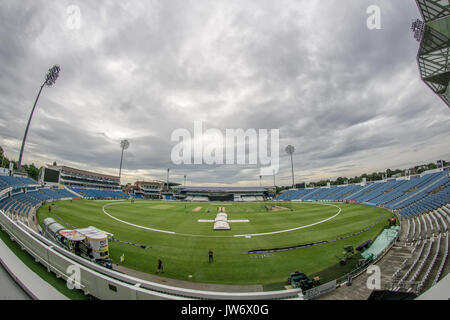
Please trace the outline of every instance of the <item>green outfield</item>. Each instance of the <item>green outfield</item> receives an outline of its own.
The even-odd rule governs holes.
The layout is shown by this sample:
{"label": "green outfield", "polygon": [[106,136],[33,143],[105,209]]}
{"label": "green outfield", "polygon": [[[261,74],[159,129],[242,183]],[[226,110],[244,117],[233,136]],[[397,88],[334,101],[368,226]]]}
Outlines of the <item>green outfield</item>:
{"label": "green outfield", "polygon": [[[344,267],[338,265],[344,246],[349,245],[357,246],[368,239],[373,240],[387,224],[387,220],[393,214],[380,208],[338,203],[331,205],[319,203],[239,203],[226,204],[149,201],[123,202],[113,201],[74,200],[56,202],[52,213],[48,213],[48,204],[38,209],[38,222],[49,216],[53,217],[66,226],[85,227],[92,226],[114,234],[115,238],[123,241],[150,246],[146,249],[118,242],[110,242],[110,255],[114,263],[121,264],[127,267],[152,274],[156,273],[158,256],[164,263],[165,277],[191,281],[224,284],[260,284],[270,287],[281,287],[291,272],[300,271],[309,275],[318,274],[325,280],[344,274],[350,266]],[[301,249],[263,254],[242,254],[251,250],[281,248],[335,239],[355,233],[375,224],[371,229],[346,239]],[[213,231],[213,223],[199,222],[197,220],[214,220],[219,207],[224,207],[230,220],[250,220],[243,223],[230,223],[231,231]],[[214,263],[208,263],[208,250],[214,251]],[[124,253],[125,261],[121,263],[119,258]],[[250,234],[254,236],[242,237]]]}

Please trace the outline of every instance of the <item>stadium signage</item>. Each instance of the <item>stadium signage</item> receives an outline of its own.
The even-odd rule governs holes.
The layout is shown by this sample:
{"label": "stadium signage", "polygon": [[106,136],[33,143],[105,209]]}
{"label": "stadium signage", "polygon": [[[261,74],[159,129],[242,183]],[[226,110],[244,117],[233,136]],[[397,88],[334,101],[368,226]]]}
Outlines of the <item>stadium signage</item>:
{"label": "stadium signage", "polygon": [[216,311],[220,314],[225,318],[232,315],[269,315],[269,306],[266,304],[262,305],[254,304],[248,304],[225,305],[225,309],[216,309],[216,307],[196,306],[190,304],[181,308],[181,315],[198,315],[207,316],[212,319]]}
{"label": "stadium signage", "polygon": [[182,307],[181,314],[184,315],[206,315],[211,318],[212,317],[214,316],[215,308],[216,307],[209,307],[195,306],[191,306],[191,304],[188,304],[188,306]]}
{"label": "stadium signage", "polygon": [[172,148],[171,157],[172,162],[177,165],[252,165],[261,167],[260,172],[261,175],[273,175],[278,173],[279,167],[279,129],[246,129],[226,129],[224,133],[218,129],[212,128],[203,131],[203,121],[194,121],[194,132],[193,136],[189,130],[181,128],[174,130],[171,136],[171,142],[179,142]]}

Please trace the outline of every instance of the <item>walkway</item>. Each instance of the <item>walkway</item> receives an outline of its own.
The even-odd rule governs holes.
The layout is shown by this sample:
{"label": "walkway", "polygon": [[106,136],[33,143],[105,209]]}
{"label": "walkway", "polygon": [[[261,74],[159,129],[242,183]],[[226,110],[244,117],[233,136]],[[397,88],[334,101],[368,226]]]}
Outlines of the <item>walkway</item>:
{"label": "walkway", "polygon": [[[367,284],[368,278],[372,275],[365,272],[353,280],[351,287],[345,284],[341,287],[330,293],[317,298],[317,300],[367,300],[372,292],[372,289],[368,289]],[[391,277],[401,263],[407,258],[411,257],[410,251],[406,248],[394,245],[386,254],[382,259],[375,264],[380,268],[381,276],[381,289],[388,289],[391,284]]]}
{"label": "walkway", "polygon": [[[0,242],[0,263],[3,267],[11,276],[33,299],[40,300],[67,300],[69,299],[54,288],[37,275],[22,262],[6,245],[1,239]],[[3,282],[1,282],[0,291],[3,296]]]}
{"label": "walkway", "polygon": [[7,272],[0,263],[0,300],[29,300],[31,299],[26,293],[11,277],[8,272]]}

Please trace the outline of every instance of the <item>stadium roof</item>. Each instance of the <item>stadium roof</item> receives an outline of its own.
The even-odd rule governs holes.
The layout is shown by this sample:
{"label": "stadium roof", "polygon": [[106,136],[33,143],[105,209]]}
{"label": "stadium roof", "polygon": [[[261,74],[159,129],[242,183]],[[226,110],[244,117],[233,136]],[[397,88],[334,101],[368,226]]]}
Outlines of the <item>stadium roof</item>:
{"label": "stadium roof", "polygon": [[97,173],[78,169],[65,166],[48,166],[48,168],[53,169],[59,169],[63,171],[64,172],[78,175],[82,175],[100,178],[105,179],[119,180],[119,176],[114,176],[102,174]]}
{"label": "stadium roof", "polygon": [[165,184],[165,182],[156,180],[152,181],[137,181],[136,180],[135,185],[158,185]]}
{"label": "stadium roof", "polygon": [[[167,181],[157,180],[153,180],[155,181],[137,181],[133,184],[136,186],[150,185],[167,186]],[[179,186],[180,184],[181,183],[171,182],[169,180],[169,187]]]}

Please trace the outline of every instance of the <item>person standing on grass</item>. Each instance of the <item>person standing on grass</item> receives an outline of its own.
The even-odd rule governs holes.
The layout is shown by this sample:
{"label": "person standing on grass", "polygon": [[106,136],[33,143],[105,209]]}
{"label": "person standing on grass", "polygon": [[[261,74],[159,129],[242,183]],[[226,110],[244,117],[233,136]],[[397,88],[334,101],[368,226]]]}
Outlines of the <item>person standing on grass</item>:
{"label": "person standing on grass", "polygon": [[211,250],[209,250],[209,263],[212,263],[213,261],[213,251]]}
{"label": "person standing on grass", "polygon": [[163,266],[162,262],[160,258],[158,258],[158,264],[157,273],[162,272],[164,272],[163,267]]}
{"label": "person standing on grass", "polygon": [[49,205],[48,210],[50,214],[51,212],[51,205]]}

